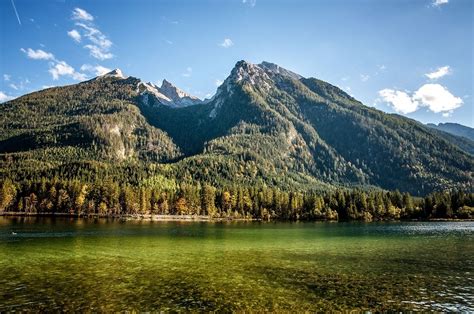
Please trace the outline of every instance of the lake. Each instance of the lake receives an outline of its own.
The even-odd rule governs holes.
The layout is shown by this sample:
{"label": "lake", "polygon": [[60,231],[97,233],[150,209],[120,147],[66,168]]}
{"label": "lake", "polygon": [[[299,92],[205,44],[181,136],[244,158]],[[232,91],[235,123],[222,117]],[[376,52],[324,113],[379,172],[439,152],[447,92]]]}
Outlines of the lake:
{"label": "lake", "polygon": [[52,218],[14,218],[0,217],[0,312],[16,310],[117,311],[146,311],[159,310],[168,311],[213,310],[224,311],[255,310],[290,311],[339,310],[407,310],[474,311],[474,222],[294,223],[224,222],[163,222]]}

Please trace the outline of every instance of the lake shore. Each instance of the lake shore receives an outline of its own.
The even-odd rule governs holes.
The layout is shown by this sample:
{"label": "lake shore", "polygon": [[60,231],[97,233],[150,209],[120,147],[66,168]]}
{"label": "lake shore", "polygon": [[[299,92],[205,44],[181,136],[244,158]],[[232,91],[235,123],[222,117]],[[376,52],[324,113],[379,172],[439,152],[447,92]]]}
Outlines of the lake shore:
{"label": "lake shore", "polygon": [[93,219],[99,218],[110,219],[133,220],[162,221],[235,221],[259,221],[259,219],[251,218],[243,218],[221,217],[211,217],[207,215],[168,215],[146,214],[140,214],[132,215],[128,214],[120,215],[113,214],[109,215],[101,215],[97,214],[91,215],[79,214],[57,213],[30,213],[8,212],[2,212],[0,216],[9,217],[55,217]]}
{"label": "lake shore", "polygon": [[[92,215],[80,214],[58,213],[31,213],[9,212],[2,212],[0,216],[9,217],[58,217],[71,218],[94,219],[100,218],[103,219],[138,220],[153,221],[192,221],[199,222],[214,221],[212,222],[221,221],[262,221],[262,219],[252,218],[218,217],[211,217],[207,215],[169,215],[147,214],[137,214],[133,215],[127,214],[118,214],[102,215],[96,214]],[[356,221],[369,223],[371,222],[392,221],[415,222],[445,222],[468,221],[474,221],[474,219],[446,218],[432,218],[430,219],[420,219],[376,220],[369,221],[359,220],[350,220],[348,221]],[[315,221],[342,222],[347,222],[348,220],[314,220]],[[282,221],[277,219],[269,221]],[[303,222],[307,220],[299,220]]]}

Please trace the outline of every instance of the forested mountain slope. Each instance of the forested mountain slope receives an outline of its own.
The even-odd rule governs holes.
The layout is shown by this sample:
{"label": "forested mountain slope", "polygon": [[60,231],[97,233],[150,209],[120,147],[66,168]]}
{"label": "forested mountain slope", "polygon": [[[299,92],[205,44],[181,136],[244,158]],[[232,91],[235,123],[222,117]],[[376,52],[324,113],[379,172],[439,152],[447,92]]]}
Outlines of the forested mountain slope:
{"label": "forested mountain slope", "polygon": [[306,78],[268,62],[257,65],[239,60],[212,99],[203,102],[179,90],[166,81],[159,87],[132,77],[108,75],[74,85],[48,89],[23,96],[0,106],[0,150],[2,162],[1,177],[32,178],[58,176],[94,180],[105,175],[125,184],[141,185],[145,182],[206,182],[215,186],[238,184],[248,186],[275,186],[285,190],[300,189],[328,190],[336,186],[379,187],[385,189],[397,189],[419,195],[450,188],[473,190],[474,158],[434,130],[416,121],[382,112],[366,106],[331,84],[312,78]]}

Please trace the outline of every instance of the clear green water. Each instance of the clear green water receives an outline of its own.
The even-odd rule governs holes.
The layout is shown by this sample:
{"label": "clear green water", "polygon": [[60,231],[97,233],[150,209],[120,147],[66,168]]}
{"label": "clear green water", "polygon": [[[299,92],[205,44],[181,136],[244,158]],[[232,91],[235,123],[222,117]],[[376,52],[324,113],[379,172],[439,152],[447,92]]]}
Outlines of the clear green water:
{"label": "clear green water", "polygon": [[255,310],[292,311],[315,310],[407,310],[411,309],[428,310],[474,311],[474,222],[403,223],[223,223],[171,222],[150,222],[106,220],[80,220],[33,218],[0,218],[0,312],[12,310],[34,310],[116,311],[125,310],[149,311],[156,310],[216,310],[223,311]]}

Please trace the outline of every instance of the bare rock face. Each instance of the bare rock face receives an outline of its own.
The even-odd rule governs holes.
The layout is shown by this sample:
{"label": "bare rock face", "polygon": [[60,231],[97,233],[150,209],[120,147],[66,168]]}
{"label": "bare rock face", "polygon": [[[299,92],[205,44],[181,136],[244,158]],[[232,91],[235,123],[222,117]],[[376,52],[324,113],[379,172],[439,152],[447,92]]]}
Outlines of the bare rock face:
{"label": "bare rock face", "polygon": [[178,88],[168,81],[164,79],[160,88],[159,87],[159,91],[164,95],[171,100],[173,107],[184,107],[198,104],[202,102],[200,99],[185,92]]}

